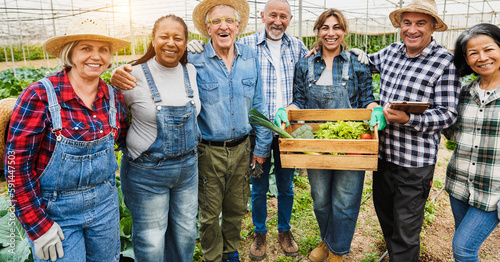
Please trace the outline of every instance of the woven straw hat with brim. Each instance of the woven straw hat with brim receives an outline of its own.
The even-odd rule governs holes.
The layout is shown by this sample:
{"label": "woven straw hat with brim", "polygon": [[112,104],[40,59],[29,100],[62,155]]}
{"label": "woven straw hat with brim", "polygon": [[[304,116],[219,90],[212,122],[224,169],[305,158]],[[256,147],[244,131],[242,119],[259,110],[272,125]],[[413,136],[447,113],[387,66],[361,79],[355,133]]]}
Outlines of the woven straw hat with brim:
{"label": "woven straw hat with brim", "polygon": [[205,25],[205,21],[207,13],[215,6],[220,5],[225,5],[233,7],[240,15],[239,29],[239,33],[243,33],[248,23],[249,15],[249,11],[250,11],[248,2],[244,0],[204,0],[197,5],[193,11],[192,15],[194,24],[197,30],[203,35],[208,38],[210,38],[207,29]]}
{"label": "woven straw hat with brim", "polygon": [[8,126],[12,113],[15,104],[17,100],[18,99],[12,98],[6,98],[1,100],[0,101],[0,157],[0,169],[4,170],[4,159],[3,157],[5,154],[6,147],[5,142],[7,137],[6,136],[8,132]]}
{"label": "woven straw hat with brim", "polygon": [[108,30],[104,20],[97,18],[75,17],[68,24],[66,34],[63,36],[59,36],[48,39],[43,45],[44,50],[51,55],[60,58],[61,51],[65,44],[76,41],[84,40],[110,42],[111,46],[111,53],[114,53],[127,46],[131,43],[130,42],[109,36]]}
{"label": "woven straw hat with brim", "polygon": [[437,6],[435,0],[414,0],[403,8],[394,11],[390,13],[389,17],[392,23],[395,28],[401,28],[401,21],[403,13],[421,13],[429,15],[436,19],[437,23],[436,26],[435,31],[443,31],[447,30],[447,26],[438,15],[438,11]]}

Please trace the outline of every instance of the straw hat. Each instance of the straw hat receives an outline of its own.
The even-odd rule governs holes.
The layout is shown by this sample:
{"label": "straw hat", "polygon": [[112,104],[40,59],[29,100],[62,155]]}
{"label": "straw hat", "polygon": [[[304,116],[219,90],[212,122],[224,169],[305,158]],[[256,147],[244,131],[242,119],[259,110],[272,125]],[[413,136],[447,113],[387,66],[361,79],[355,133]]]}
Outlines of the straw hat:
{"label": "straw hat", "polygon": [[435,31],[443,31],[447,30],[447,26],[441,19],[438,15],[437,5],[434,0],[414,0],[405,7],[394,11],[390,13],[389,17],[394,27],[397,28],[401,27],[401,20],[403,13],[421,13],[429,15],[435,18],[437,22],[436,26]]}
{"label": "straw hat", "polygon": [[62,36],[59,36],[48,39],[43,45],[44,50],[49,54],[59,58],[60,56],[60,52],[66,43],[82,40],[91,40],[109,42],[111,43],[111,54],[129,45],[130,42],[109,36],[107,27],[104,21],[100,18],[96,18],[74,17],[68,24],[66,34]]}
{"label": "straw hat", "polygon": [[0,169],[4,170],[3,169],[4,165],[3,166],[4,160],[5,151],[6,149],[5,142],[8,129],[8,124],[10,120],[13,109],[17,99],[13,98],[7,98],[0,100],[0,157]]}
{"label": "straw hat", "polygon": [[239,33],[243,33],[248,23],[249,15],[249,11],[250,11],[248,2],[244,0],[204,0],[198,4],[193,11],[192,17],[195,26],[198,31],[206,37],[210,38],[205,25],[205,21],[207,13],[215,6],[220,5],[225,5],[233,7],[240,15],[239,29]]}

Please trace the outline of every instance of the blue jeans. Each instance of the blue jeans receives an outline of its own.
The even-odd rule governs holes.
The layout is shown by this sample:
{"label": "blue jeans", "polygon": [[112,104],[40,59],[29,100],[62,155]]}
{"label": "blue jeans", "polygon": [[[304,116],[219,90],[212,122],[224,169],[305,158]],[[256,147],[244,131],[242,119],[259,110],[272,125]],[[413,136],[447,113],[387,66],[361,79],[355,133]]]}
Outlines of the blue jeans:
{"label": "blue jeans", "polygon": [[[62,229],[65,238],[62,242],[64,253],[64,257],[56,260],[59,262],[74,262],[97,261],[107,262],[119,260],[120,254],[118,195],[115,185],[109,182],[105,182],[86,191],[75,194],[63,195],[55,197],[50,194],[43,194],[43,200],[46,205],[46,211],[50,216]],[[33,242],[28,237],[32,250],[34,250]],[[46,261],[39,259],[33,255],[35,261]]]}
{"label": "blue jeans", "polygon": [[314,210],[320,230],[321,237],[333,254],[342,255],[350,253],[350,248],[354,233],[359,212],[363,187],[365,171],[337,170],[331,170],[307,169],[311,190],[311,195],[313,200]]}
{"label": "blue jeans", "polygon": [[181,157],[163,161],[140,163],[127,157],[123,157],[120,170],[124,200],[131,213],[133,222],[132,233],[132,242],[134,247],[135,261],[192,261],[196,238],[196,217],[198,206],[198,164],[195,150],[193,152]]}
{"label": "blue jeans", "polygon": [[[278,191],[278,232],[290,231],[290,223],[292,211],[294,195],[293,188],[294,169],[281,167],[280,154],[278,144],[278,138],[274,137],[271,147],[274,159],[275,173],[276,183]],[[268,157],[263,166],[263,170],[264,172],[260,178],[251,178],[252,184],[252,199],[252,219],[255,226],[254,232],[259,233],[267,233],[266,221],[267,215],[267,193],[269,190],[269,174],[271,166],[271,157]]]}
{"label": "blue jeans", "polygon": [[453,255],[456,262],[479,262],[478,253],[482,244],[495,229],[500,222],[496,211],[486,212],[471,206],[467,203],[450,196],[450,202],[455,222],[455,232],[452,243],[453,249]]}

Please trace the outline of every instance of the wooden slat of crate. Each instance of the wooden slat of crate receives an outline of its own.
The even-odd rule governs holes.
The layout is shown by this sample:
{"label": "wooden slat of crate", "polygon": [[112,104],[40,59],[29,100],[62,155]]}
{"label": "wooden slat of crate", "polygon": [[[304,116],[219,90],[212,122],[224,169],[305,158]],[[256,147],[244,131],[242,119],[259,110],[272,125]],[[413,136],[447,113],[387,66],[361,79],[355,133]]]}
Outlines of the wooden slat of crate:
{"label": "wooden slat of crate", "polygon": [[322,122],[331,121],[337,121],[341,120],[346,121],[358,121],[369,120],[371,116],[371,110],[365,109],[334,109],[336,110],[328,109],[309,109],[305,110],[288,110],[288,116],[290,121],[324,121]]}
{"label": "wooden slat of crate", "polygon": [[[282,166],[288,168],[297,168],[320,169],[350,170],[354,170],[377,171],[378,155],[317,155],[295,154],[281,154],[281,158]],[[286,162],[286,166],[282,165]]]}
{"label": "wooden slat of crate", "polygon": [[376,154],[378,150],[378,143],[375,139],[363,140],[354,140],[332,139],[279,139],[279,145],[280,151],[293,152],[320,152],[351,153],[355,153]]}

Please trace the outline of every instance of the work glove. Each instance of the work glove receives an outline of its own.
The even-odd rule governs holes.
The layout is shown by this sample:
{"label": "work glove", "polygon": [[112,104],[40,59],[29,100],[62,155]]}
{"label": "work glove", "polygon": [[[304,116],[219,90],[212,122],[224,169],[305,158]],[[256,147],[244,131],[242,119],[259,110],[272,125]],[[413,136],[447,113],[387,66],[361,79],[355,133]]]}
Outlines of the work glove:
{"label": "work glove", "polygon": [[347,51],[357,56],[358,58],[358,62],[365,65],[369,65],[369,60],[367,54],[362,50],[357,48],[353,48]]}
{"label": "work glove", "polygon": [[380,107],[376,107],[372,110],[371,117],[369,124],[372,127],[378,124],[378,129],[379,131],[385,128],[386,126],[386,122],[385,117],[383,113],[383,108],[379,106]]}
{"label": "work glove", "polygon": [[187,45],[187,51],[191,53],[201,53],[204,51],[204,47],[205,43],[203,40],[191,40]]}
{"label": "work glove", "polygon": [[290,125],[287,114],[286,110],[283,108],[279,108],[276,113],[274,119],[274,123],[276,126],[281,127],[281,123],[283,122],[287,124],[286,127],[287,127]]}
{"label": "work glove", "polygon": [[34,245],[35,253],[38,258],[42,260],[49,260],[55,261],[59,258],[62,258],[64,255],[63,249],[62,242],[65,238],[61,228],[55,221],[51,228],[45,233],[37,239],[33,241]]}

